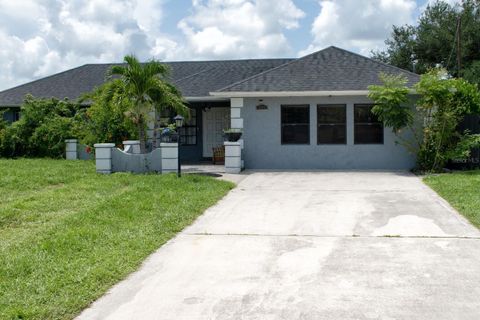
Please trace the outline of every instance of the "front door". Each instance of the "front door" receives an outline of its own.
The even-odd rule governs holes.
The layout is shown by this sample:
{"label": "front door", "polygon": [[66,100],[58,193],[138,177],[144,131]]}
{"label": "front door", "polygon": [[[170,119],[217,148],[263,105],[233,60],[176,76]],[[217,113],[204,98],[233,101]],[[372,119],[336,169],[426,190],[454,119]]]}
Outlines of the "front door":
{"label": "front door", "polygon": [[230,128],[230,108],[219,107],[217,108],[210,108],[203,111],[203,157],[212,157],[212,149],[219,146],[223,145],[223,130]]}

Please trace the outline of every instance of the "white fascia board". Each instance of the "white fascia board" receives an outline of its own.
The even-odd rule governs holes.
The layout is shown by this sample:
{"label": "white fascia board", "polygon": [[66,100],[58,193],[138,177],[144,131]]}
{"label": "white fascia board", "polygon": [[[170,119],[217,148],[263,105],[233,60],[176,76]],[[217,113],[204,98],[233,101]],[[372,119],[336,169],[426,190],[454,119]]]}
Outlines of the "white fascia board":
{"label": "white fascia board", "polygon": [[[347,90],[345,91],[285,91],[255,92],[210,92],[211,95],[217,97],[225,97],[229,98],[240,97],[246,98],[251,97],[300,97],[323,96],[364,96],[368,95],[369,91],[367,90]],[[416,94],[415,90],[411,89],[409,94]]]}
{"label": "white fascia board", "polygon": [[229,99],[229,97],[217,96],[206,96],[202,97],[184,97],[185,100],[189,102],[195,102],[212,101],[228,101]]}

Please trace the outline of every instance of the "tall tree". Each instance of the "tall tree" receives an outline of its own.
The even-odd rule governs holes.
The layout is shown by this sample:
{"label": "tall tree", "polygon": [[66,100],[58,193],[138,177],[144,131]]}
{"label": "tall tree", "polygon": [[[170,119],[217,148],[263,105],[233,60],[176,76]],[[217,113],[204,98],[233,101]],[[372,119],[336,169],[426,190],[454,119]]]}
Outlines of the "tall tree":
{"label": "tall tree", "polygon": [[413,72],[415,71],[415,52],[414,48],[415,44],[416,30],[413,26],[406,25],[404,26],[393,26],[393,30],[390,38],[385,41],[387,47],[385,51],[373,52],[372,55],[373,58]]}
{"label": "tall tree", "polygon": [[128,55],[124,57],[125,65],[113,66],[111,69],[111,75],[119,75],[125,89],[122,99],[128,99],[131,103],[131,107],[126,113],[129,118],[136,124],[142,153],[146,151],[146,132],[148,121],[156,122],[155,117],[150,117],[150,113],[166,108],[168,108],[184,115],[188,115],[188,109],[179,91],[172,85],[167,82],[166,78],[169,71],[167,66],[155,60],[152,60],[144,64],[140,63],[134,55]]}
{"label": "tall tree", "polygon": [[[417,25],[394,26],[391,37],[385,41],[386,50],[372,53],[373,58],[380,60],[405,69],[419,73],[424,73],[439,64],[448,70],[449,74],[457,77],[461,76],[472,82],[480,83],[478,75],[480,71],[480,0],[465,0],[453,6],[443,1],[438,1],[428,6],[419,18]],[[460,61],[460,69],[457,68]]]}

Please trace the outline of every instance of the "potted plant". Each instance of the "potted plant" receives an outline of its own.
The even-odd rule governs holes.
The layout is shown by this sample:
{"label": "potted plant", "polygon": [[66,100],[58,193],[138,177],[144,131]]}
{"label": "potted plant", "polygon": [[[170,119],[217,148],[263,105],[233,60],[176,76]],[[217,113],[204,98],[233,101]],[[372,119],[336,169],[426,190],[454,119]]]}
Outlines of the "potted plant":
{"label": "potted plant", "polygon": [[223,130],[225,140],[231,142],[236,142],[241,138],[242,134],[242,133],[240,130],[236,129],[225,129],[227,130]]}
{"label": "potted plant", "polygon": [[161,141],[164,142],[178,142],[178,137],[179,139],[178,133],[177,133],[175,124],[169,124],[167,127],[163,128],[161,128]]}

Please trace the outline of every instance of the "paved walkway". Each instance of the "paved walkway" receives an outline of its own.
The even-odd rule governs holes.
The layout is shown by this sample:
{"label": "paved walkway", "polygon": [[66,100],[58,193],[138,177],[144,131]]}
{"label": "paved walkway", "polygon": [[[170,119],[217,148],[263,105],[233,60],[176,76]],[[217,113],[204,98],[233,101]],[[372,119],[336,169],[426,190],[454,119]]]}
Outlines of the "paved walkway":
{"label": "paved walkway", "polygon": [[151,256],[141,268],[82,313],[79,319],[259,319],[465,319],[480,320],[480,232],[469,224],[416,177],[407,173],[361,172],[257,172],[249,175],[227,197],[210,209],[191,226]]}

